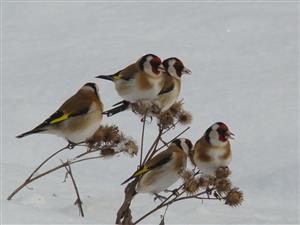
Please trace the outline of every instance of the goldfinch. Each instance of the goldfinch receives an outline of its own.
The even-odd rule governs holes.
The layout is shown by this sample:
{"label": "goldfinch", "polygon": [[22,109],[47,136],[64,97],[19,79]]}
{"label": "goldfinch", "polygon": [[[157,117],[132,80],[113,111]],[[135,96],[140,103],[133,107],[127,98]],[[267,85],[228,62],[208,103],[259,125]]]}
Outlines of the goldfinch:
{"label": "goldfinch", "polygon": [[132,64],[112,75],[102,75],[95,77],[97,78],[106,79],[114,82],[116,90],[121,97],[125,100],[129,102],[136,102],[140,100],[147,100],[155,98],[162,88],[163,82],[162,72],[164,69],[161,60],[158,56],[151,54],[147,54],[139,59],[136,63]]}
{"label": "goldfinch", "polygon": [[60,108],[42,123],[33,129],[17,136],[17,138],[21,138],[31,134],[40,133],[45,133],[54,134],[61,137],[65,138],[70,143],[79,143],[84,141],[92,136],[96,132],[100,125],[102,118],[103,105],[99,97],[98,92],[98,86],[94,83],[87,83],[75,94],[62,104]]}
{"label": "goldfinch", "polygon": [[124,100],[114,105],[120,105],[113,109],[104,113],[109,115],[117,113],[124,110],[128,108],[129,104],[145,100],[147,101],[155,98],[161,90],[163,86],[163,81],[164,79],[162,75],[164,68],[159,57],[155,55],[151,54],[147,54],[140,58],[136,63],[132,64],[112,75],[100,75],[95,78],[97,78],[109,80],[114,82],[116,90],[120,96]]}
{"label": "goldfinch", "polygon": [[181,86],[181,76],[184,74],[191,74],[191,70],[190,70],[186,67],[184,65],[180,59],[173,57],[170,58],[166,59],[163,61],[163,65],[165,69],[165,72],[163,73],[164,81],[164,85],[154,102],[160,110],[161,111],[165,111],[169,109],[175,102],[180,92]]}
{"label": "goldfinch", "polygon": [[204,175],[211,176],[215,176],[215,171],[220,167],[227,167],[231,160],[231,148],[230,144],[229,139],[233,139],[234,134],[230,132],[228,126],[221,122],[217,122],[208,128],[204,134],[194,145],[194,149],[191,153],[191,159],[193,163],[197,166]]}
{"label": "goldfinch", "polygon": [[192,144],[190,140],[183,138],[174,140],[171,144],[166,150],[158,154],[150,160],[134,173],[132,176],[122,183],[123,184],[134,178],[139,177],[140,179],[137,184],[136,189],[136,193],[148,193],[157,194],[165,190],[170,186],[176,182],[180,177],[179,173],[186,168],[187,158],[188,152],[190,152],[192,148]]}

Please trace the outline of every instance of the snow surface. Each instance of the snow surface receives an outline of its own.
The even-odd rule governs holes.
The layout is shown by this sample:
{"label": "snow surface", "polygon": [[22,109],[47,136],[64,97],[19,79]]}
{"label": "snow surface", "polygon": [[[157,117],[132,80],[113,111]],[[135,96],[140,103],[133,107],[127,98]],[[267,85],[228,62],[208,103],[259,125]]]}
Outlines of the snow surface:
{"label": "snow surface", "polygon": [[[194,120],[191,128],[184,136],[195,142],[211,124],[217,121],[225,121],[236,135],[236,140],[232,141],[233,155],[231,166],[233,183],[245,192],[245,200],[240,208],[232,208],[214,201],[186,201],[169,208],[166,218],[167,224],[299,224],[299,94],[298,90],[299,30],[299,12],[298,3],[278,2],[239,2],[227,3],[215,2],[143,2],[120,2],[116,3],[102,2],[3,2],[2,52],[3,62],[2,92],[3,96],[2,115],[2,198],[2,223],[7,224],[49,224],[114,223],[116,212],[123,200],[123,187],[119,184],[135,170],[138,160],[123,155],[106,160],[97,160],[72,167],[84,202],[85,218],[79,218],[77,207],[73,205],[75,195],[70,182],[62,183],[64,176],[63,170],[29,185],[34,190],[24,189],[11,202],[5,199],[45,157],[65,145],[64,140],[50,135],[35,135],[19,140],[14,136],[37,125],[86,82],[97,82],[100,87],[100,93],[106,109],[120,100],[111,83],[92,78],[96,75],[112,73],[133,62],[146,53],[155,53],[163,58],[178,56],[193,72],[192,76],[184,76],[181,96],[185,101],[185,109],[193,113]],[[106,124],[116,124],[139,142],[141,127],[140,119],[128,111],[102,121]],[[137,195],[132,204],[133,215],[136,219],[155,206],[152,195]],[[147,125],[146,136],[146,145],[150,144],[156,134],[155,124]],[[158,223],[161,211],[148,218],[145,223]],[[66,159],[74,153],[69,151],[60,158]],[[180,132],[185,127],[179,127],[173,134]],[[59,163],[57,158],[49,166]]]}

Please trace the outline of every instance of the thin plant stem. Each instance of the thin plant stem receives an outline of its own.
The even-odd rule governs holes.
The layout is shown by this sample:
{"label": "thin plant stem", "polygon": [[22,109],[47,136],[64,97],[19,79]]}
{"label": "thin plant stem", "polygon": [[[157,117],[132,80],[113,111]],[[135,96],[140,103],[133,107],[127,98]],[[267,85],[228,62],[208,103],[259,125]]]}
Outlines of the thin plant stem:
{"label": "thin plant stem", "polygon": [[[199,198],[199,196],[207,193],[207,190],[198,194],[190,196],[186,196],[179,198],[181,195],[185,193],[185,191],[183,191],[177,195],[173,194],[172,194],[165,200],[160,204],[158,206],[151,210],[147,213],[134,222],[134,224],[137,224],[153,213],[162,208],[166,206],[168,206],[174,203],[175,202],[187,199],[193,199],[191,198],[200,199],[210,199],[215,200],[218,198],[209,198],[207,197]],[[182,185],[177,189],[179,190],[184,186]],[[175,196],[173,199],[169,200],[169,199],[174,196]],[[214,189],[210,189],[211,192]]]}
{"label": "thin plant stem", "polygon": [[73,185],[77,196],[77,198],[75,202],[75,205],[77,205],[79,209],[80,215],[80,216],[84,217],[84,212],[82,206],[82,200],[81,200],[78,188],[74,178],[73,175],[70,164],[68,161],[65,163],[62,162],[62,163],[64,166],[68,174],[70,175],[72,182]]}
{"label": "thin plant stem", "polygon": [[152,151],[156,151],[155,150],[158,144],[162,134],[162,130],[163,129],[159,128],[159,132],[156,139],[155,140],[151,146],[144,159],[142,164],[143,164],[147,161],[149,156],[150,156]]}
{"label": "thin plant stem", "polygon": [[[7,200],[11,200],[14,196],[16,194],[26,186],[34,181],[47,175],[51,173],[64,167],[65,165],[66,164],[61,164],[40,174],[33,176],[32,174],[35,174],[37,170],[29,176],[29,177],[8,196]],[[86,158],[80,159],[79,158],[80,155],[80,158],[85,155],[98,151],[101,151],[101,149],[97,149],[96,151],[89,151],[84,153],[86,154],[81,154],[73,158],[78,160],[70,161],[69,164],[73,164],[88,160],[93,159],[103,158],[105,156],[98,156]],[[61,151],[62,151],[62,149],[58,150]],[[44,163],[46,161],[45,159]],[[57,151],[56,153],[58,153]]]}
{"label": "thin plant stem", "polygon": [[141,146],[140,157],[140,161],[139,166],[143,165],[142,164],[143,152],[144,140],[145,128],[147,113],[147,111],[144,115],[143,120],[142,118],[143,122],[142,129]]}
{"label": "thin plant stem", "polygon": [[57,151],[44,160],[31,174],[27,179],[28,180],[30,180],[37,171],[47,162],[56,155],[63,151],[64,151],[64,150],[69,148],[69,145]]}

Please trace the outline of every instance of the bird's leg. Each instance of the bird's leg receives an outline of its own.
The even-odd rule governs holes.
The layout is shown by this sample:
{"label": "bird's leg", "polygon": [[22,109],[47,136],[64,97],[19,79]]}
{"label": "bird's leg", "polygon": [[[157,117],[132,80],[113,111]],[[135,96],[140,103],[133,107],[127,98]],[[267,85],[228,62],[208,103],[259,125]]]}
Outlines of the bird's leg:
{"label": "bird's leg", "polygon": [[67,148],[71,150],[72,149],[77,145],[77,144],[68,140],[68,143]]}
{"label": "bird's leg", "polygon": [[160,201],[163,201],[167,199],[167,197],[160,195],[156,193],[154,193],[155,197],[154,196],[154,200],[155,202],[158,198]]}
{"label": "bird's leg", "polygon": [[219,200],[223,199],[222,198],[221,194],[219,192],[215,191],[214,190],[214,194],[213,192],[215,198],[217,198]]}
{"label": "bird's leg", "polygon": [[210,198],[210,196],[212,193],[212,191],[209,187],[208,185],[206,189],[207,197]]}
{"label": "bird's leg", "polygon": [[151,118],[150,119],[149,123],[150,125],[153,119],[154,118],[150,115],[149,114],[146,118],[145,116],[141,118],[141,122],[143,123],[144,121],[147,122],[147,117]]}
{"label": "bird's leg", "polygon": [[172,190],[165,189],[167,190],[163,191],[167,193],[171,193],[174,194],[176,196],[180,195],[179,194],[178,189],[176,188]]}

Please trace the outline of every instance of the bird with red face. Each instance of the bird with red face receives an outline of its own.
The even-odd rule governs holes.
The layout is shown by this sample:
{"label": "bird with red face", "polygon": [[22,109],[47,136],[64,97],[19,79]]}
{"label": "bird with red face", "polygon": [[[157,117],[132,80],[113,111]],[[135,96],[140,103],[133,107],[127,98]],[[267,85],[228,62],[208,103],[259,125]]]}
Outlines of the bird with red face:
{"label": "bird with red face", "polygon": [[[134,103],[145,100],[152,100],[157,97],[163,86],[163,79],[162,72],[165,70],[159,57],[153,54],[147,54],[140,58],[137,62],[130,65],[114,74],[110,75],[100,75],[95,78],[97,78],[109,80],[114,82],[116,90],[120,96],[124,100],[120,103],[116,103],[120,105],[118,110],[122,111],[127,108],[130,103]],[[111,113],[117,113],[115,110]]]}
{"label": "bird with red face", "polygon": [[218,168],[222,167],[226,167],[230,164],[232,154],[229,139],[233,139],[234,134],[230,132],[228,126],[222,122],[217,122],[208,128],[202,137],[198,140],[194,146],[194,150],[191,153],[191,160],[201,171],[205,175],[211,176],[215,176],[215,172]]}
{"label": "bird with red face", "polygon": [[159,111],[165,111],[167,110],[174,104],[178,97],[181,89],[181,78],[183,74],[191,74],[191,70],[186,67],[182,62],[182,61],[177,58],[173,57],[163,60],[163,64],[165,71],[163,74],[164,80],[164,85],[154,102],[156,106],[161,110]]}

